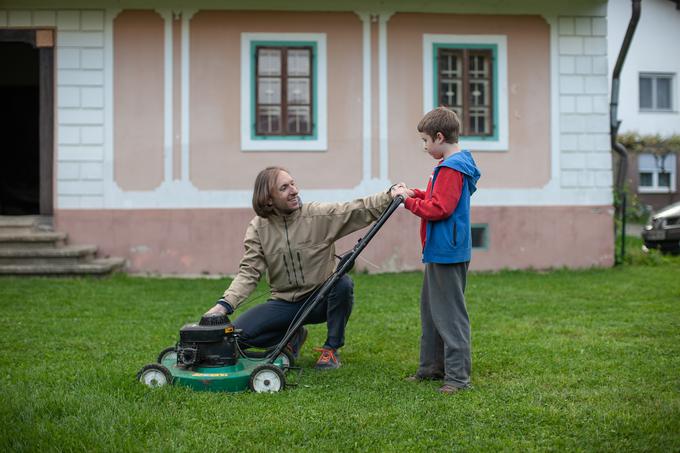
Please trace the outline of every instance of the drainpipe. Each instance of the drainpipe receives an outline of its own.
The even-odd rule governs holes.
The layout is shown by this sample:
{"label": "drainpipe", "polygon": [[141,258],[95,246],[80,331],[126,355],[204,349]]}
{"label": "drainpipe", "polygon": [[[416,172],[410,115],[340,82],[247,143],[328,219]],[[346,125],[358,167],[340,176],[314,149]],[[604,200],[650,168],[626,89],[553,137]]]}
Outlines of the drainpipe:
{"label": "drainpipe", "polygon": [[[615,189],[618,196],[615,202],[615,219],[617,213],[620,217],[621,221],[621,232],[620,253],[617,255],[615,250],[615,264],[618,265],[622,263],[625,256],[626,196],[624,185],[628,167],[628,152],[622,144],[617,142],[617,137],[619,128],[621,121],[617,120],[620,77],[622,68],[640,17],[641,4],[641,0],[632,0],[632,14],[628,26],[612,75],[612,83],[610,109],[610,140],[612,150],[619,155],[618,169],[615,184]],[[614,234],[615,242],[618,236],[616,220],[614,223]]]}

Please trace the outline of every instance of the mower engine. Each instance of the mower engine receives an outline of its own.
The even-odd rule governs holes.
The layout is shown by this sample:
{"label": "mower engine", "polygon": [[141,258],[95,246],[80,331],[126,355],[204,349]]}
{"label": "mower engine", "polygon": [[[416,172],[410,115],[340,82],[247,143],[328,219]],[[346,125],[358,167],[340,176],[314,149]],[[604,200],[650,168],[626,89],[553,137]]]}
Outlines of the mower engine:
{"label": "mower engine", "polygon": [[237,335],[233,326],[226,315],[204,315],[198,324],[194,323],[184,325],[180,330],[180,341],[176,344],[177,362],[178,366],[191,367],[199,366],[204,367],[218,367],[236,365],[238,357],[236,339]]}

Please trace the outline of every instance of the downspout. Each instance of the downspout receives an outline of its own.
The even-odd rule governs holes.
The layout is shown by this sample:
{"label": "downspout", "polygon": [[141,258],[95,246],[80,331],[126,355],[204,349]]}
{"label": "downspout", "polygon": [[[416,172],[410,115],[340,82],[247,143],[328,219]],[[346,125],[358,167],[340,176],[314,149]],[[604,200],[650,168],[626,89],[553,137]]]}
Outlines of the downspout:
{"label": "downspout", "polygon": [[[615,221],[617,213],[620,217],[621,221],[621,233],[620,252],[617,256],[615,249],[615,264],[618,265],[622,263],[625,256],[626,196],[624,185],[628,167],[628,152],[622,144],[617,142],[617,138],[619,127],[621,122],[617,119],[618,113],[618,102],[619,94],[620,74],[636,28],[640,17],[641,5],[641,0],[632,0],[632,13],[624,39],[613,71],[612,78],[611,98],[610,107],[610,140],[612,150],[619,155],[618,170],[616,175],[615,188],[618,196],[615,202]],[[618,235],[616,221],[614,223],[614,237],[616,241]]]}

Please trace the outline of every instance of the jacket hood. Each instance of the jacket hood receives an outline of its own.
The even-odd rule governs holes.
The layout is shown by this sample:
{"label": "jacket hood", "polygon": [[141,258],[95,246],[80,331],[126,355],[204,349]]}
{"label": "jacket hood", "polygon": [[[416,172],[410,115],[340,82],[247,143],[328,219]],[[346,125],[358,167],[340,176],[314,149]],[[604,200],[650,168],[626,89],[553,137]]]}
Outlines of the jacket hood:
{"label": "jacket hood", "polygon": [[481,173],[476,164],[469,150],[463,150],[453,154],[440,164],[438,166],[446,166],[454,169],[462,173],[467,177],[465,178],[469,186],[470,194],[474,193],[476,190],[476,184],[481,176]]}

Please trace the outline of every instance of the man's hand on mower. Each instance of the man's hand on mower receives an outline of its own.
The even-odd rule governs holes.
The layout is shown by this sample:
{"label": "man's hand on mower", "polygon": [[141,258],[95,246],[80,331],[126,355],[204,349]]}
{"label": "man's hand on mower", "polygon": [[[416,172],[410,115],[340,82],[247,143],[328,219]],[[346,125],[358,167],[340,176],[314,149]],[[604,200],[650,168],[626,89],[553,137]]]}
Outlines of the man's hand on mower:
{"label": "man's hand on mower", "polygon": [[210,310],[205,313],[205,315],[210,315],[214,314],[223,315],[231,315],[234,311],[230,304],[228,304],[224,298],[220,298],[216,304]]}
{"label": "man's hand on mower", "polygon": [[203,315],[218,315],[227,314],[227,309],[222,306],[217,304],[214,306]]}

